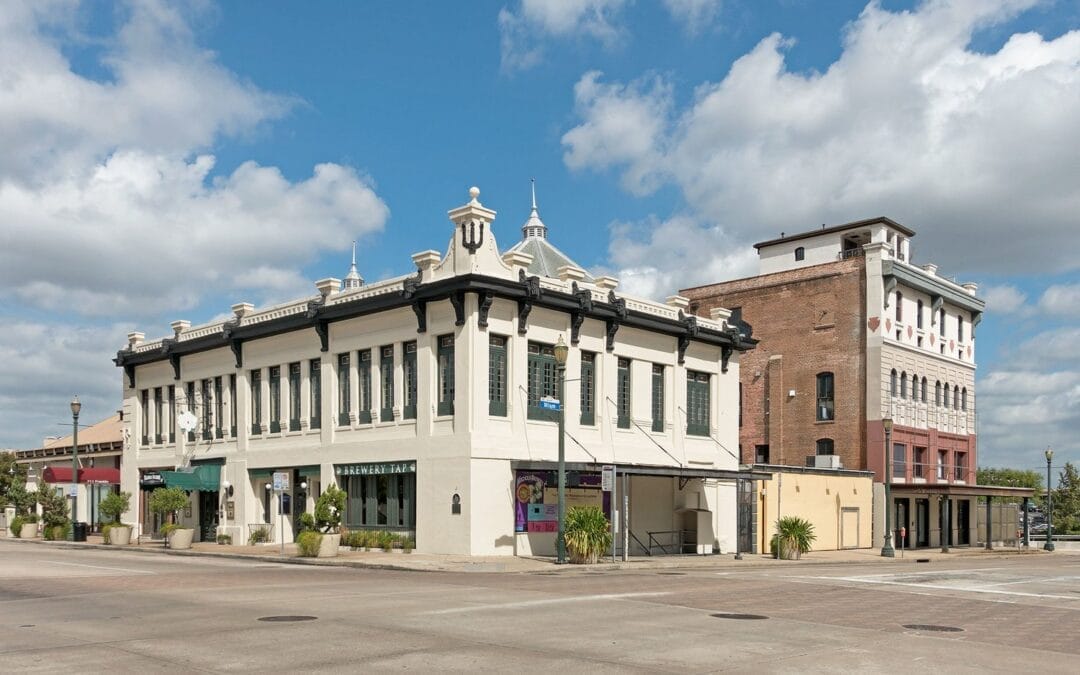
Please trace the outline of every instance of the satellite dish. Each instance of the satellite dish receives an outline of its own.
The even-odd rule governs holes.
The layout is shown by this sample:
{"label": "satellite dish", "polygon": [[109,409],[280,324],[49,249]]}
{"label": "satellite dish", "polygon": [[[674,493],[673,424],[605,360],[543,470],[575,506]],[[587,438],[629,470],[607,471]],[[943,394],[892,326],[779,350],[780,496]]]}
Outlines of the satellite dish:
{"label": "satellite dish", "polygon": [[192,412],[184,410],[178,415],[177,420],[178,427],[184,432],[191,432],[197,426],[197,418]]}

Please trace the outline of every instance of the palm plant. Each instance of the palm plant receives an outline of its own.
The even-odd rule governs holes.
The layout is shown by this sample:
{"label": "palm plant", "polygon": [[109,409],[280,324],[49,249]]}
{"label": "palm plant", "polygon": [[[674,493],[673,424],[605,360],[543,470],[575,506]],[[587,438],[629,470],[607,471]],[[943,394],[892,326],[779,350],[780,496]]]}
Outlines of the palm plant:
{"label": "palm plant", "polygon": [[794,516],[780,518],[777,522],[777,532],[773,536],[771,544],[774,555],[782,559],[799,559],[803,553],[809,552],[816,537],[813,524],[807,520]]}
{"label": "palm plant", "polygon": [[612,536],[609,523],[601,508],[594,506],[572,507],[566,514],[565,539],[571,562],[580,563],[596,563],[600,556],[610,548],[612,541]]}

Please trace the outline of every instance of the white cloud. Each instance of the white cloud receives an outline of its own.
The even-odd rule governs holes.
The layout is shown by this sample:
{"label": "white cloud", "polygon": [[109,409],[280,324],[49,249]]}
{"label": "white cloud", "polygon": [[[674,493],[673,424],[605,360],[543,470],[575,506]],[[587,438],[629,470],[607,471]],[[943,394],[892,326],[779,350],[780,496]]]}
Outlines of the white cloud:
{"label": "white cloud", "polygon": [[1039,309],[1048,314],[1080,319],[1080,284],[1062,284],[1049,286],[1043,293],[1039,301]]}
{"label": "white cloud", "polygon": [[987,311],[1004,314],[1016,313],[1022,309],[1027,300],[1027,295],[1014,286],[1006,284],[1004,285],[986,287],[981,294],[987,305]]}
{"label": "white cloud", "polygon": [[713,24],[719,14],[722,4],[721,0],[664,0],[663,4],[674,19],[682,24],[687,33],[694,35],[701,33],[707,27]]}
{"label": "white cloud", "polygon": [[[997,52],[982,54],[967,47],[976,30],[1006,22],[1035,1],[927,1],[913,11],[891,12],[872,2],[846,30],[842,55],[823,72],[797,73],[787,70],[784,53],[791,42],[774,33],[736,61],[720,81],[702,83],[685,109],[671,110],[671,87],[648,77],[645,83],[605,83],[593,72],[583,75],[577,90],[580,123],[564,135],[565,163],[572,168],[621,169],[625,186],[636,192],[671,183],[680,189],[698,218],[721,224],[735,240],[749,243],[767,233],[884,214],[914,227],[947,273],[991,268],[1003,274],[1033,268],[1052,272],[1080,267],[1072,251],[1080,242],[1073,215],[1080,209],[1080,185],[1073,178],[1080,151],[1080,31],[1068,32],[1050,41],[1032,33],[1012,35]],[[613,111],[634,122],[620,126],[622,136],[616,145],[607,117]]]}

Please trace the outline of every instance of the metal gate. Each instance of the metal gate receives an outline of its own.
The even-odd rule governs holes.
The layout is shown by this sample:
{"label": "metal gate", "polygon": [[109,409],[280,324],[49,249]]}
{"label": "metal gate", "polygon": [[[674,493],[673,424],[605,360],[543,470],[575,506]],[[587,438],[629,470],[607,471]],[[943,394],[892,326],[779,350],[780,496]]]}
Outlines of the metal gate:
{"label": "metal gate", "polygon": [[747,480],[737,480],[737,506],[738,550],[745,553],[757,553],[755,525],[756,515],[755,482]]}

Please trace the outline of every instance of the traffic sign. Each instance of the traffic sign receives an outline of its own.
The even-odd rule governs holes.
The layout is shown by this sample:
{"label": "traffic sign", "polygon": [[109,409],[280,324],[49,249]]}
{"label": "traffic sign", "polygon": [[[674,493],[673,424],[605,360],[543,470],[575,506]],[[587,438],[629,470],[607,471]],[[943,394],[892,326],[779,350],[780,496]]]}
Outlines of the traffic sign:
{"label": "traffic sign", "polygon": [[289,475],[285,472],[273,472],[273,489],[276,491],[287,491],[289,488]]}
{"label": "traffic sign", "polygon": [[541,408],[546,410],[557,411],[561,410],[561,404],[560,400],[550,396],[546,396],[541,398],[539,402]]}
{"label": "traffic sign", "polygon": [[615,467],[612,465],[604,465],[602,468],[602,492],[611,492],[614,486],[615,478]]}

